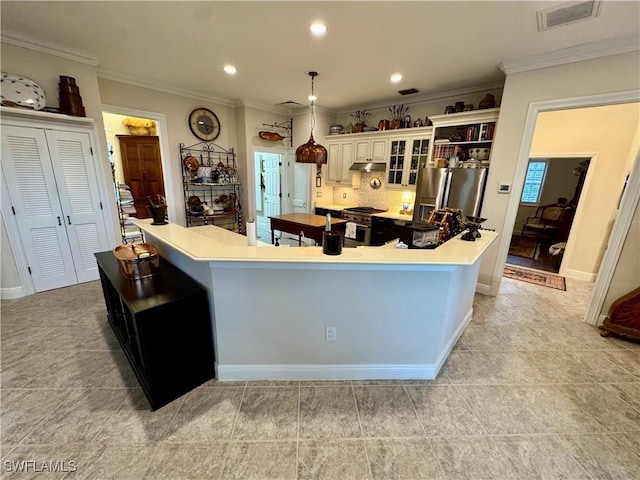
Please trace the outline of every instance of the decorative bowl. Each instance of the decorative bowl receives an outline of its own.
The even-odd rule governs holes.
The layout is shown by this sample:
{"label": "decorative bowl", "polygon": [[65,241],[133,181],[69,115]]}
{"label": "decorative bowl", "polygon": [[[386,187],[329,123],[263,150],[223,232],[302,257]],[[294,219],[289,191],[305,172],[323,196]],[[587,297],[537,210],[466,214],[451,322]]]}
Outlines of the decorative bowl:
{"label": "decorative bowl", "polygon": [[472,148],[470,149],[469,150],[469,158],[471,158],[477,160],[486,160],[489,158],[490,152],[490,148]]}
{"label": "decorative bowl", "polygon": [[0,90],[2,102],[7,102],[15,104],[22,107],[32,108],[36,110],[42,110],[46,105],[45,95],[43,89],[32,80],[21,76],[9,74],[2,72],[0,82]]}

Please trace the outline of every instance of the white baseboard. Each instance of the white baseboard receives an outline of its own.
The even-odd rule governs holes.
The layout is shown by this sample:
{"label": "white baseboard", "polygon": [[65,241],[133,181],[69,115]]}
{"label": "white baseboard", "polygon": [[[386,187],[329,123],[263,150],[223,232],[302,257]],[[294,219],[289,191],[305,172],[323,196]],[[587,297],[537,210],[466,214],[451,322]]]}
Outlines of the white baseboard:
{"label": "white baseboard", "polygon": [[472,318],[472,308],[466,315],[448,342],[435,364],[349,364],[345,365],[327,364],[323,365],[309,364],[282,364],[216,365],[216,378],[221,381],[283,380],[372,380],[395,379],[403,380],[422,379],[430,380],[435,378],[455,345],[458,339]]}
{"label": "white baseboard", "polygon": [[223,381],[279,380],[368,380],[391,379],[434,379],[439,369],[435,365],[427,364],[379,364],[321,365],[271,364],[273,365],[216,365],[216,379]]}
{"label": "white baseboard", "polygon": [[602,326],[604,322],[607,317],[607,315],[604,315],[602,314],[597,317],[597,321],[596,326]]}
{"label": "white baseboard", "polygon": [[475,292],[484,295],[490,295],[490,285],[482,284],[477,282]]}
{"label": "white baseboard", "polygon": [[440,370],[445,362],[454,346],[472,318],[473,309],[470,309],[454,333],[448,341],[447,344],[441,354],[436,363],[436,375]]}
{"label": "white baseboard", "polygon": [[4,300],[10,299],[14,299],[23,297],[27,295],[24,287],[20,286],[19,287],[7,288],[0,288],[0,298]]}
{"label": "white baseboard", "polygon": [[586,272],[570,269],[565,269],[560,273],[565,277],[583,281],[594,282],[596,278],[597,274],[595,273]]}

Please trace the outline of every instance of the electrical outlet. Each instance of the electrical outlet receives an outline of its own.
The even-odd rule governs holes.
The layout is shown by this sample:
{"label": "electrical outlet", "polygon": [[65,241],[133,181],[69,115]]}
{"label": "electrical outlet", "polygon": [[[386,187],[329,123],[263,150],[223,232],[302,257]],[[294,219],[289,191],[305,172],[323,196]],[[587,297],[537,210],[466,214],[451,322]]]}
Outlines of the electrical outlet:
{"label": "electrical outlet", "polygon": [[325,340],[328,341],[336,341],[337,335],[337,330],[335,326],[330,327],[328,326],[326,327],[325,336]]}
{"label": "electrical outlet", "polygon": [[316,197],[319,198],[323,197],[322,196],[322,191],[317,191],[316,193]]}
{"label": "electrical outlet", "polygon": [[345,193],[343,193],[343,199],[346,199],[347,198],[347,194]]}

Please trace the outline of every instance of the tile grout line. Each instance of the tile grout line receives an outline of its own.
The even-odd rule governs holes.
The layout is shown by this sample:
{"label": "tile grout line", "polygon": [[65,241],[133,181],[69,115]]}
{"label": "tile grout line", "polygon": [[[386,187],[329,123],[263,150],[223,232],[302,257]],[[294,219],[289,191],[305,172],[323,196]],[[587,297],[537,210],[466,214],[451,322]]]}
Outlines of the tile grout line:
{"label": "tile grout line", "polygon": [[228,459],[229,451],[231,447],[231,441],[233,437],[240,413],[246,392],[247,388],[247,382],[245,382],[241,398],[238,407],[232,428],[228,439],[226,443],[225,454],[224,452],[222,464],[220,468],[220,471],[218,479],[222,480],[223,475],[226,464]]}
{"label": "tile grout line", "polygon": [[91,439],[90,441],[93,442],[100,434],[111,420],[123,406],[127,401],[127,400],[133,396],[135,388],[127,388],[128,393],[127,394],[120,404],[116,407],[112,413],[106,420],[103,424],[97,431]]}
{"label": "tile grout line", "polygon": [[297,417],[296,440],[296,447],[295,470],[295,477],[293,478],[298,478],[299,474],[298,475],[299,465],[299,452],[300,430],[301,406],[301,386],[299,381],[298,384],[298,400]]}
{"label": "tile grout line", "polygon": [[70,395],[61,400],[59,404],[52,409],[49,413],[45,415],[30,429],[21,437],[19,441],[16,442],[15,447],[23,446],[28,444],[21,443],[33,432],[42,424],[44,423],[46,419],[50,417],[56,411],[60,408],[65,401],[69,398]]}
{"label": "tile grout line", "polygon": [[358,404],[354,385],[352,380],[351,385],[351,389],[359,425],[361,435],[361,439],[365,454],[365,458],[367,462],[369,478],[373,479],[373,475],[371,463],[364,435],[364,432],[360,416]]}
{"label": "tile grout line", "polygon": [[[433,453],[438,466],[438,470],[442,479],[446,478],[446,475],[440,459],[439,459],[434,446],[429,436],[420,416],[417,412],[417,409],[412,398],[408,391],[408,386],[404,384],[404,389],[406,394],[409,398],[411,404],[415,414],[422,429],[424,434],[424,437],[431,449]],[[419,438],[424,438],[422,437],[416,437]]]}

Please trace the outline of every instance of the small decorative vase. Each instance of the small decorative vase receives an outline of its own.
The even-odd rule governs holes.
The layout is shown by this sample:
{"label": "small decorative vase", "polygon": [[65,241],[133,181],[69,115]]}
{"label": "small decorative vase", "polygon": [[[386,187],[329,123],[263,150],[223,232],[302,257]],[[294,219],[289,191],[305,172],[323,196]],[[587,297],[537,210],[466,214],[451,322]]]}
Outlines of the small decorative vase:
{"label": "small decorative vase", "polygon": [[393,129],[399,129],[401,126],[401,120],[399,119],[392,119],[390,123],[390,128]]}
{"label": "small decorative vase", "polygon": [[354,127],[354,132],[357,133],[363,132],[364,128],[367,125],[364,123],[356,123]]}
{"label": "small decorative vase", "polygon": [[495,106],[495,99],[493,95],[491,94],[486,94],[486,96],[479,102],[478,107],[480,109],[485,109],[494,108]]}

